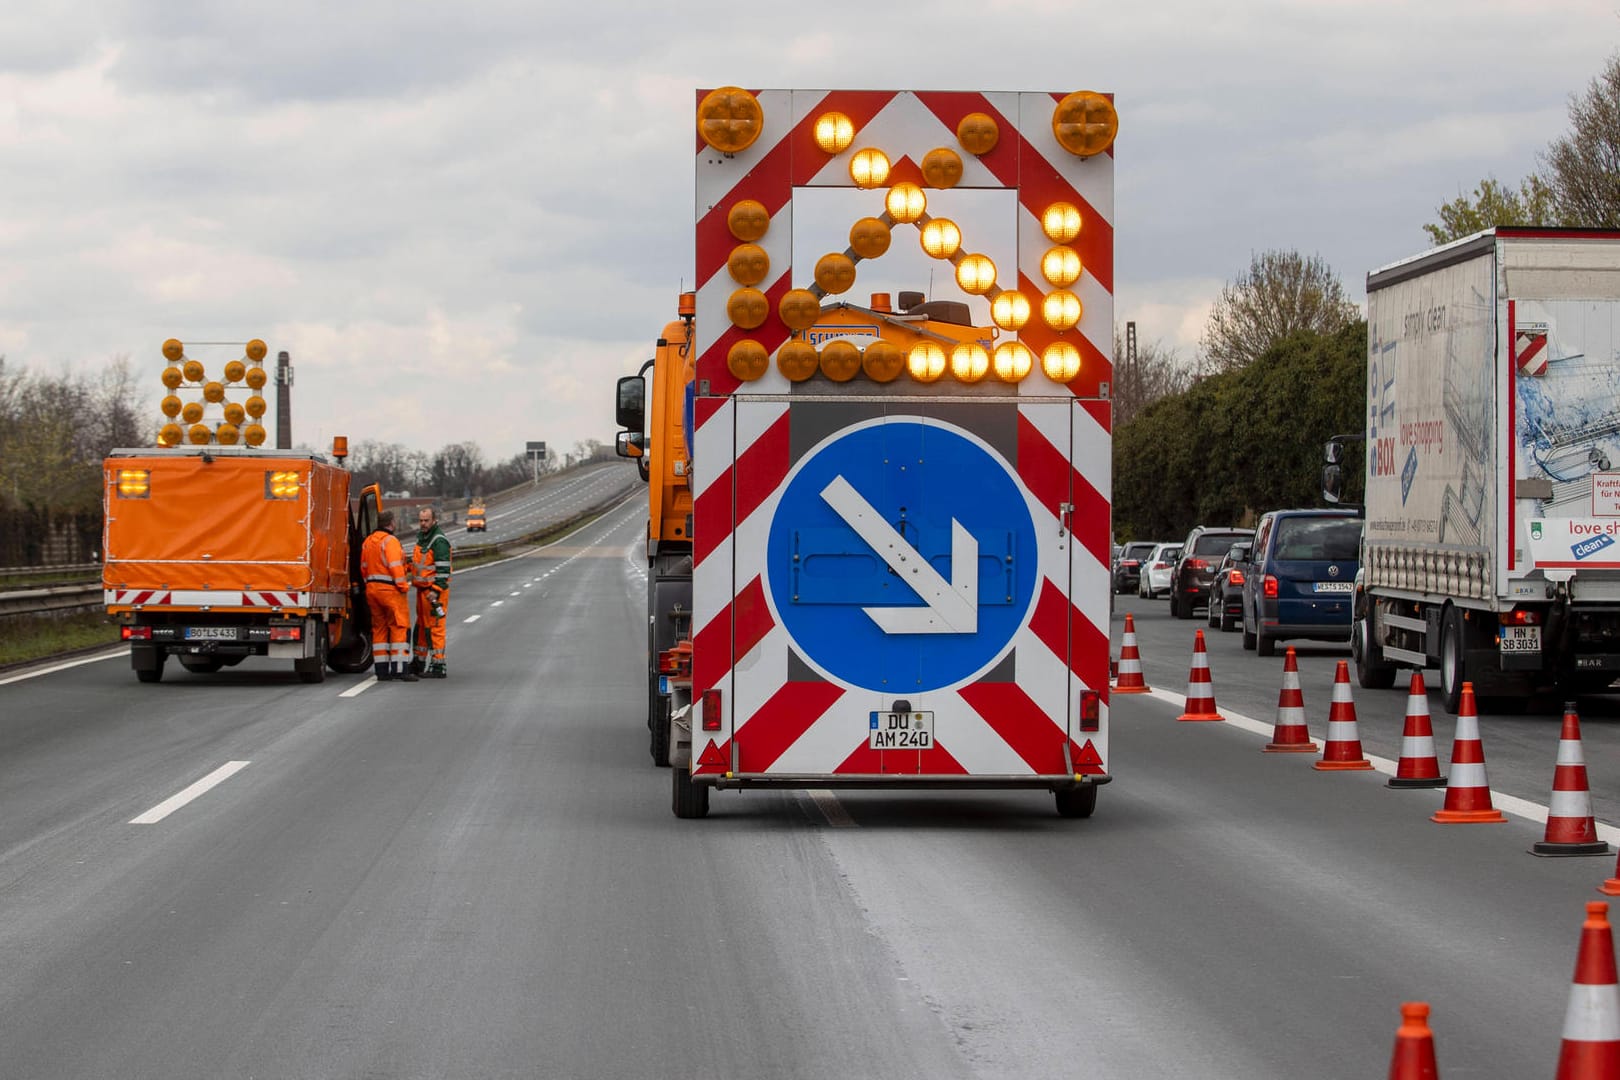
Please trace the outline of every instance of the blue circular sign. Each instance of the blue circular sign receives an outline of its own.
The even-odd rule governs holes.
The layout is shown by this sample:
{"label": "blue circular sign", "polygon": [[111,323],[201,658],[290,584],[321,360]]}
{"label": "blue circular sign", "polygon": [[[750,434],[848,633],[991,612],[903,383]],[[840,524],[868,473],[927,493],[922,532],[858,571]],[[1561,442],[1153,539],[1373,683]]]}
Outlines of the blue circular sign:
{"label": "blue circular sign", "polygon": [[766,583],[769,604],[805,662],[833,681],[898,697],[966,683],[998,662],[1028,618],[1039,577],[1035,530],[1028,500],[1011,467],[992,448],[959,427],[916,417],[890,418],[847,428],[816,447],[795,466],[774,510],[768,538]]}

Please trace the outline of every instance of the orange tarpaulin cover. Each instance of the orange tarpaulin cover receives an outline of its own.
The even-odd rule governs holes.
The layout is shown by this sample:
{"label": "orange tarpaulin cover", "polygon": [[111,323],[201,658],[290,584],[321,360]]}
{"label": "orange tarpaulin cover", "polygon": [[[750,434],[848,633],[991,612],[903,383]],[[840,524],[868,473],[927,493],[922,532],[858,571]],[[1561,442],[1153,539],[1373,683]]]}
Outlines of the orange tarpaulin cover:
{"label": "orange tarpaulin cover", "polygon": [[[348,586],[348,472],[307,456],[173,455],[110,457],[105,463],[106,500],[103,583],[109,589],[260,590],[271,591],[346,591]],[[302,479],[297,496],[284,499],[270,498],[267,473],[295,470]],[[121,470],[148,470],[147,496],[129,499],[118,494]]]}

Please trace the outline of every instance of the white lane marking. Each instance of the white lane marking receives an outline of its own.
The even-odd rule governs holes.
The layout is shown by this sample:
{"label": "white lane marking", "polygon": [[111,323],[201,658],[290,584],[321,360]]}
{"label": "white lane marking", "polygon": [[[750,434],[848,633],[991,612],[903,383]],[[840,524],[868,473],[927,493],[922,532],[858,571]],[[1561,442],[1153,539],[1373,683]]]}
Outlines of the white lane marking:
{"label": "white lane marking", "polygon": [[249,761],[230,761],[175,795],[130,821],[129,824],[154,824],[204,794],[248,765]]}
{"label": "white lane marking", "polygon": [[374,674],[359,684],[339,694],[340,698],[352,698],[364,692],[377,682]]}
{"label": "white lane marking", "polygon": [[516,597],[522,594],[519,592],[516,591],[509,593],[509,597]]}
{"label": "white lane marking", "polygon": [[[1493,808],[1544,825],[1548,817],[1548,808],[1540,804],[1491,789],[1490,794]],[[1223,707],[1217,706],[1229,726],[1270,737],[1275,734],[1275,724],[1263,722]],[[1389,776],[1395,776],[1399,762],[1363,752],[1363,756],[1373,765],[1374,770]],[[1620,828],[1593,819],[1599,839],[1612,844],[1620,845]],[[1183,709],[1185,708],[1185,696],[1170,691],[1152,689],[1149,695]],[[1429,789],[1443,797],[1445,788]],[[1319,742],[1325,741],[1323,736],[1313,734],[1312,738]]]}
{"label": "white lane marking", "polygon": [[464,624],[478,621],[482,616],[478,614],[474,614],[469,616],[463,620]]}
{"label": "white lane marking", "polygon": [[500,606],[504,604],[504,600],[496,600],[491,603],[491,606]]}
{"label": "white lane marking", "polygon": [[40,669],[0,679],[1,686],[34,678],[86,664],[122,656],[128,656],[128,649],[121,647],[112,651],[61,663]]}
{"label": "white lane marking", "polygon": [[859,827],[851,817],[833,792],[827,789],[810,789],[806,793],[813,803],[819,809],[829,825],[833,827],[844,828]]}
{"label": "white lane marking", "polygon": [[[522,585],[524,589],[532,587],[533,582],[526,582]],[[511,595],[519,595],[515,593]]]}

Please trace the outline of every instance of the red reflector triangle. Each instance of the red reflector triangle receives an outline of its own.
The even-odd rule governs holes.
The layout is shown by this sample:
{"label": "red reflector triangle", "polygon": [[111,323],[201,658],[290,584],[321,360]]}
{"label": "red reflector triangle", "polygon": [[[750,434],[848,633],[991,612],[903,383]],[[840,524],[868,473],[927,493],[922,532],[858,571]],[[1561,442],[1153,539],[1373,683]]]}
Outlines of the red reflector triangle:
{"label": "red reflector triangle", "polygon": [[711,766],[724,767],[729,765],[729,760],[712,739],[699,757],[699,764],[703,766]]}
{"label": "red reflector triangle", "polygon": [[1096,749],[1092,740],[1087,739],[1084,744],[1074,756],[1074,764],[1078,772],[1082,766],[1089,766],[1102,767],[1102,760],[1099,753]]}

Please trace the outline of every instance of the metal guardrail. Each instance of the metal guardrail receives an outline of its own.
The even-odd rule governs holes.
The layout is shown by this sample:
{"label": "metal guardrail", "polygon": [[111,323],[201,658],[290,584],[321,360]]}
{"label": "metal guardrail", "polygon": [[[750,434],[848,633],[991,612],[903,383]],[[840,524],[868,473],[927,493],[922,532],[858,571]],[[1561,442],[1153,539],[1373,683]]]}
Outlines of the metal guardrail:
{"label": "metal guardrail", "polygon": [[89,585],[71,585],[0,592],[0,616],[47,614],[101,607],[103,599],[103,589],[100,581]]}
{"label": "metal guardrail", "polygon": [[0,567],[0,579],[24,577],[40,577],[48,575],[57,575],[68,576],[98,571],[102,565],[99,561],[90,563],[46,566],[16,567]]}

